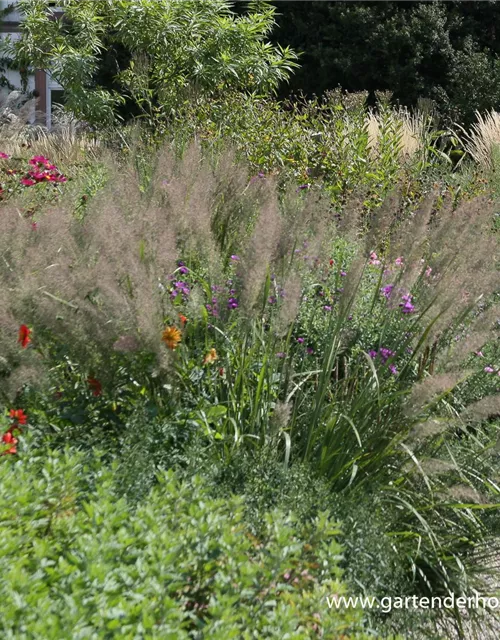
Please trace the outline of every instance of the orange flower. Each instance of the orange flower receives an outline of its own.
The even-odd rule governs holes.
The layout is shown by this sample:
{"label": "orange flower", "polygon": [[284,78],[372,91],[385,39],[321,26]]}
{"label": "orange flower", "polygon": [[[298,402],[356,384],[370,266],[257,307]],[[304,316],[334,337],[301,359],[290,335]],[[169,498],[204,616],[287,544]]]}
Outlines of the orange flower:
{"label": "orange flower", "polygon": [[179,314],[179,319],[181,323],[181,325],[183,328],[186,324],[188,320],[188,318],[182,314]]}
{"label": "orange flower", "polygon": [[180,331],[176,327],[170,326],[171,327],[166,327],[162,333],[162,337],[161,338],[168,348],[174,351],[178,345],[181,341],[181,335]]}
{"label": "orange flower", "polygon": [[212,348],[205,357],[203,361],[203,364],[210,364],[214,362],[218,359],[218,356],[215,348]]}
{"label": "orange flower", "polygon": [[11,419],[17,424],[25,425],[27,421],[27,416],[22,409],[11,409],[9,414]]}
{"label": "orange flower", "polygon": [[100,382],[96,379],[92,377],[88,377],[87,381],[91,389],[94,396],[100,396],[102,393],[102,386]]}
{"label": "orange flower", "polygon": [[19,329],[18,342],[19,343],[21,344],[22,348],[26,348],[31,341],[30,334],[31,334],[31,330],[24,324],[22,324]]}

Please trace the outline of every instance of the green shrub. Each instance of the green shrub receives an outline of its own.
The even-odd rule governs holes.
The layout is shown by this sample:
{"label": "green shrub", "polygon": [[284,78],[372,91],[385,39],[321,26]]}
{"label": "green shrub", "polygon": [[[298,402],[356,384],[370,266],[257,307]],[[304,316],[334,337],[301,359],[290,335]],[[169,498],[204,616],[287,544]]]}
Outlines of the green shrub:
{"label": "green shrub", "polygon": [[325,596],[344,592],[338,568],[340,549],[335,539],[339,529],[323,514],[307,526],[290,517],[273,510],[266,515],[258,538],[253,535],[244,521],[242,505],[239,499],[213,499],[208,496],[199,477],[180,484],[170,472],[159,477],[157,487],[135,508],[114,496],[112,471],[99,470],[94,491],[82,491],[80,476],[86,472],[80,455],[46,453],[42,456],[0,460],[0,534],[3,540],[0,556],[0,630],[3,639],[132,638],[261,638],[364,637],[359,611],[329,611]]}

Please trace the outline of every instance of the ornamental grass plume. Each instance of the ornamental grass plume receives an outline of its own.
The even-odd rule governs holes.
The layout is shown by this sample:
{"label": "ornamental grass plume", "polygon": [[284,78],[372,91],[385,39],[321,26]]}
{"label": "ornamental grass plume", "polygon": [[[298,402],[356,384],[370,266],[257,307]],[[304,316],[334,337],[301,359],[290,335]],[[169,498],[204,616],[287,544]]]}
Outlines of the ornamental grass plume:
{"label": "ornamental grass plume", "polygon": [[458,371],[446,373],[441,373],[434,375],[427,376],[424,380],[413,385],[406,406],[407,415],[418,415],[425,407],[433,402],[438,397],[445,393],[450,392],[454,389],[459,381],[465,380],[472,372]]}
{"label": "ornamental grass plume", "polygon": [[252,234],[248,240],[243,254],[239,271],[242,275],[242,287],[241,298],[243,311],[250,317],[256,312],[256,305],[271,264],[276,257],[283,223],[282,219],[279,213],[279,207],[277,197],[273,191],[268,191],[267,200],[261,209]]}
{"label": "ornamental grass plume", "polygon": [[485,420],[496,419],[500,419],[500,394],[487,396],[478,401],[471,404],[462,412],[460,416],[463,420],[468,421],[480,422]]}
{"label": "ornamental grass plume", "polygon": [[291,273],[284,282],[283,291],[283,297],[280,304],[277,319],[274,327],[276,334],[281,336],[285,334],[290,326],[294,321],[298,313],[302,296],[302,282],[298,273]]}
{"label": "ornamental grass plume", "polygon": [[478,111],[474,112],[478,121],[472,125],[470,131],[466,131],[461,127],[463,135],[464,148],[477,163],[483,167],[488,168],[492,168],[493,164],[493,156],[494,150],[500,143],[500,113],[492,110],[484,115]]}

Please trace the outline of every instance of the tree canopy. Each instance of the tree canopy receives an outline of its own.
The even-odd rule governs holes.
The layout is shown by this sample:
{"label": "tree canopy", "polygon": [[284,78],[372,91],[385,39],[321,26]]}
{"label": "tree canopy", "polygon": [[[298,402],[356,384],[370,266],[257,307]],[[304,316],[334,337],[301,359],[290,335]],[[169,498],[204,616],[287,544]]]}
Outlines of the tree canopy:
{"label": "tree canopy", "polygon": [[408,1],[364,2],[328,1],[277,2],[279,27],[273,34],[278,41],[304,53],[300,59],[301,67],[291,80],[291,90],[320,94],[339,85],[349,91],[392,91],[396,100],[403,104],[414,105],[420,97],[433,99],[444,116],[469,122],[476,109],[483,110],[500,106],[500,4],[494,0],[469,2],[432,0],[428,2]]}
{"label": "tree canopy", "polygon": [[226,0],[59,0],[64,15],[55,14],[47,0],[21,0],[19,4],[26,17],[21,40],[13,45],[17,58],[34,67],[48,70],[65,89],[67,107],[78,116],[92,123],[112,123],[126,104],[126,111],[156,119],[175,110],[177,104],[188,97],[233,91],[274,92],[281,81],[286,80],[296,64],[296,56],[291,50],[269,42],[269,36],[275,24],[275,9],[267,3],[256,0],[252,1],[243,15],[235,14]]}

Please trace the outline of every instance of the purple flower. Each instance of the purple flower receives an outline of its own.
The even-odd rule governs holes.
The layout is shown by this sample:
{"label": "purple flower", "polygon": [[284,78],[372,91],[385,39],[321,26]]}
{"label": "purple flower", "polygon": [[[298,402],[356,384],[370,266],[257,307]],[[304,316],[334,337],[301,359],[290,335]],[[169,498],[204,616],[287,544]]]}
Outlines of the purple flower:
{"label": "purple flower", "polygon": [[485,367],[484,368],[484,372],[489,373],[494,373],[495,371],[491,366],[487,366]]}
{"label": "purple flower", "polygon": [[261,171],[259,171],[257,175],[252,177],[250,180],[250,183],[254,183],[256,181],[260,178],[261,179],[265,177],[265,174]]}
{"label": "purple flower", "polygon": [[411,302],[407,302],[404,304],[400,304],[401,309],[404,314],[408,314],[413,312],[415,308],[413,304]]}
{"label": "purple flower", "polygon": [[345,271],[341,271],[340,274],[341,277],[343,277],[347,276],[347,272]]}
{"label": "purple flower", "polygon": [[314,349],[311,347],[307,347],[306,350],[309,355],[312,355],[314,353]]}
{"label": "purple flower", "polygon": [[214,305],[206,304],[205,307],[210,314],[215,317],[218,317],[218,310],[216,306],[217,305]]}
{"label": "purple flower", "polygon": [[390,364],[388,367],[390,371],[393,375],[397,375],[398,372],[396,366],[394,364]]}
{"label": "purple flower", "polygon": [[299,337],[298,339],[297,337],[297,342],[301,344],[304,343],[304,339],[303,337]]}
{"label": "purple flower", "polygon": [[268,298],[268,303],[271,304],[276,304],[277,300],[277,298],[273,295]]}
{"label": "purple flower", "polygon": [[305,183],[307,184],[303,184],[298,187],[297,190],[298,191],[306,189],[309,189],[311,185],[310,183]]}
{"label": "purple flower", "polygon": [[185,262],[180,260],[177,263],[177,264],[179,268],[178,269],[179,273],[184,275],[185,274],[189,272],[189,269],[185,266]]}
{"label": "purple flower", "polygon": [[349,320],[347,321],[351,321],[353,318],[352,314],[351,316],[350,314],[347,319]]}
{"label": "purple flower", "polygon": [[231,296],[228,300],[227,307],[229,310],[238,308],[238,302],[236,298],[232,297]]}
{"label": "purple flower", "polygon": [[412,298],[411,294],[406,294],[402,296],[402,302],[399,306],[401,307],[402,312],[406,314],[411,313],[413,312],[415,308],[411,301],[413,299]]}
{"label": "purple flower", "polygon": [[384,364],[385,364],[387,360],[395,355],[395,353],[389,349],[385,348],[381,348],[379,352],[379,355],[383,363]]}
{"label": "purple flower", "polygon": [[240,259],[241,258],[237,255],[231,255],[231,260],[235,261],[239,261]]}
{"label": "purple flower", "polygon": [[394,288],[394,284],[390,284],[385,286],[380,289],[380,293],[387,299],[389,299],[391,295]]}
{"label": "purple flower", "polygon": [[368,353],[371,359],[375,359],[377,355],[377,351],[375,350],[370,350]]}
{"label": "purple flower", "polygon": [[184,298],[190,295],[190,287],[186,282],[182,281],[178,281],[173,283],[173,288],[171,292],[171,299],[175,299],[178,295],[182,295]]}
{"label": "purple flower", "polygon": [[331,311],[332,309],[333,308],[329,305],[325,305],[324,307],[323,305],[323,310],[327,311]]}

